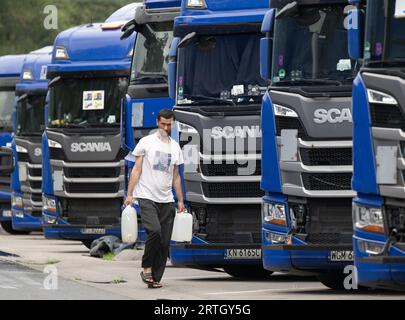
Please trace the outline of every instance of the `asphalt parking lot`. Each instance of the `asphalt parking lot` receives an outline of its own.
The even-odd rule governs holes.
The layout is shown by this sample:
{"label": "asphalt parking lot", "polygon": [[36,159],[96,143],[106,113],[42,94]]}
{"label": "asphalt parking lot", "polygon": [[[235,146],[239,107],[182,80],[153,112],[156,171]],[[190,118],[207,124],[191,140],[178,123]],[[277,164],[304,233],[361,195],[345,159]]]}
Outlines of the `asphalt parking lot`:
{"label": "asphalt parking lot", "polygon": [[[60,299],[64,300],[75,299],[108,300],[112,299],[173,300],[265,300],[280,299],[318,300],[367,299],[404,299],[405,295],[397,292],[373,291],[369,292],[335,291],[326,288],[313,277],[300,277],[281,274],[274,274],[267,279],[246,280],[233,278],[221,270],[216,272],[174,267],[169,264],[163,282],[165,288],[158,290],[148,290],[139,277],[142,251],[127,252],[113,259],[99,259],[90,257],[88,249],[79,242],[46,240],[39,233],[26,236],[10,236],[0,230],[0,299]],[[48,279],[52,276],[56,277],[56,286],[54,281]]]}

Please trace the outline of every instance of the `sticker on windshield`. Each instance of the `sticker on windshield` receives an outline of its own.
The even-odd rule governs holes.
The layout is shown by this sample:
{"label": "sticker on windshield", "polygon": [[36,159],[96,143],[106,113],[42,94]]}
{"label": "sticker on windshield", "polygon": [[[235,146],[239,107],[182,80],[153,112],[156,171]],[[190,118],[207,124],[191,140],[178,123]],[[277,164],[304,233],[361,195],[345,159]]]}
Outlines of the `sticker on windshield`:
{"label": "sticker on windshield", "polygon": [[101,91],[84,91],[83,94],[83,110],[87,111],[88,110],[103,110],[104,108],[104,103],[105,91],[103,90]]}
{"label": "sticker on windshield", "polygon": [[395,9],[395,18],[405,18],[405,1],[401,0],[396,0]]}
{"label": "sticker on windshield", "polygon": [[340,59],[337,65],[337,71],[342,71],[351,70],[351,60],[349,59]]}
{"label": "sticker on windshield", "polygon": [[233,86],[233,87],[231,91],[231,94],[234,96],[243,95],[244,93],[244,85],[237,85]]}
{"label": "sticker on windshield", "polygon": [[282,79],[286,77],[286,70],[284,69],[280,69],[279,72],[279,78]]}

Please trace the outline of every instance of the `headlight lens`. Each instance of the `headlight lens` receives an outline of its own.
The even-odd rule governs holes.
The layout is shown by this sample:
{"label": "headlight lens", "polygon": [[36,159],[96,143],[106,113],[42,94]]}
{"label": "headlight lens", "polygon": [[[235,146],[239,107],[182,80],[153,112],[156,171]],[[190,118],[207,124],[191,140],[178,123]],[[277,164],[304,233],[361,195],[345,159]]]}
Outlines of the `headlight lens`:
{"label": "headlight lens", "polygon": [[354,205],[354,224],[356,228],[366,231],[376,233],[384,233],[384,225],[382,209],[377,207],[370,207]]}
{"label": "headlight lens", "polygon": [[16,149],[17,153],[28,153],[28,150],[25,148],[21,146],[17,145],[16,144]]}
{"label": "headlight lens", "polygon": [[378,255],[382,253],[384,249],[384,244],[383,244],[372,242],[360,240],[359,239],[358,244],[359,250],[365,253],[372,255]]}
{"label": "headlight lens", "polygon": [[56,217],[51,216],[44,214],[43,215],[43,223],[46,224],[55,224],[56,222]]}
{"label": "headlight lens", "polygon": [[263,202],[262,211],[263,222],[281,226],[287,226],[285,206],[281,204],[275,204]]}
{"label": "headlight lens", "polygon": [[23,80],[34,80],[34,78],[32,72],[29,70],[24,70],[23,73]]}
{"label": "headlight lens", "polygon": [[68,60],[69,58],[66,48],[60,47],[56,47],[55,52],[55,58],[61,60]]}
{"label": "headlight lens", "polygon": [[62,145],[59,143],[55,141],[48,139],[48,145],[51,149],[52,148],[62,149]]}
{"label": "headlight lens", "polygon": [[370,89],[367,90],[368,95],[368,99],[370,103],[374,103],[392,105],[397,105],[398,103],[396,99],[390,95],[389,95],[385,93]]}
{"label": "headlight lens", "polygon": [[293,110],[289,108],[280,105],[274,104],[273,103],[273,107],[275,116],[289,117],[298,118],[298,114]]}
{"label": "headlight lens", "polygon": [[56,201],[55,199],[51,199],[45,196],[42,197],[43,205],[43,211],[53,212],[56,213]]}
{"label": "headlight lens", "polygon": [[205,0],[187,0],[187,8],[202,9],[206,9],[207,7]]}
{"label": "headlight lens", "polygon": [[12,207],[22,209],[23,207],[23,198],[20,196],[12,195],[11,199],[12,203]]}

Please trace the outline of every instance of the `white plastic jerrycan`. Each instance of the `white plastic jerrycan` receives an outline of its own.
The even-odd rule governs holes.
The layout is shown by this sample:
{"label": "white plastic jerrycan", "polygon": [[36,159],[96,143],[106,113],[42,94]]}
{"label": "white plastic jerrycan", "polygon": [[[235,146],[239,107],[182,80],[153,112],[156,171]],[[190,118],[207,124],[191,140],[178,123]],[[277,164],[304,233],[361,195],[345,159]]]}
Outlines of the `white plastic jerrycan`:
{"label": "white plastic jerrycan", "polygon": [[125,243],[134,243],[137,241],[138,235],[138,220],[137,213],[136,209],[132,206],[130,205],[125,208],[122,213],[121,222],[121,228],[122,242]]}
{"label": "white plastic jerrycan", "polygon": [[192,241],[193,233],[193,216],[189,213],[185,212],[183,213],[176,213],[173,229],[172,237],[171,241],[182,242],[190,242]]}

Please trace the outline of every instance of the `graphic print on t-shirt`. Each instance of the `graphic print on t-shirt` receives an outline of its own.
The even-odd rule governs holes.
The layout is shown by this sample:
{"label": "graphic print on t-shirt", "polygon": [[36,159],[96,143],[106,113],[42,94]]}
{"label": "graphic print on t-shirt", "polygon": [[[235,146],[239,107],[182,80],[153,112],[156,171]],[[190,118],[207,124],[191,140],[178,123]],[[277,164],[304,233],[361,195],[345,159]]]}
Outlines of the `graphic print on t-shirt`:
{"label": "graphic print on t-shirt", "polygon": [[153,169],[158,171],[165,172],[169,172],[172,158],[172,155],[170,154],[159,151],[156,151],[155,156],[155,163],[153,167]]}

